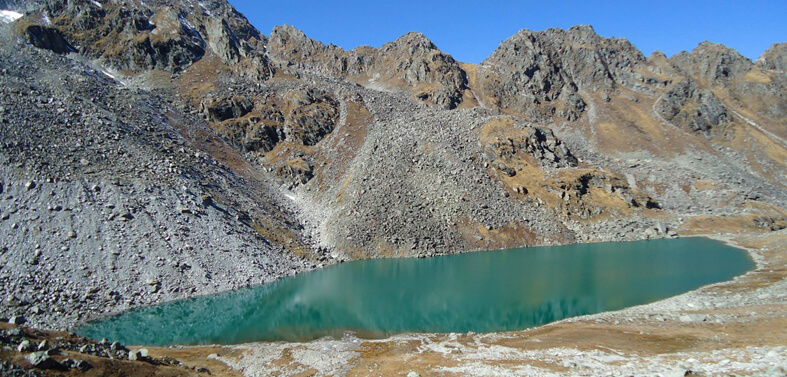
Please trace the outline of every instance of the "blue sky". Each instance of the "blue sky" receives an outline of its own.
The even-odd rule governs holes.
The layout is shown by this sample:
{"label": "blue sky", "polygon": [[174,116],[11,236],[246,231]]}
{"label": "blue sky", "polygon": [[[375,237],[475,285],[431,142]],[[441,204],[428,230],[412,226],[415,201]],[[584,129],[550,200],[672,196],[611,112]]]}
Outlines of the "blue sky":
{"label": "blue sky", "polygon": [[626,37],[647,56],[657,49],[670,56],[683,50],[690,51],[704,40],[724,44],[735,49],[753,61],[774,42],[787,42],[787,0],[693,1],[689,0],[621,1],[541,1],[428,1],[280,1],[230,0],[263,34],[269,35],[274,25],[289,24],[302,30],[311,38],[348,49],[363,45],[378,47],[410,31],[422,32],[443,51],[464,62],[478,63],[490,55],[500,43],[521,29],[542,30],[553,27],[566,28],[578,24],[592,24],[598,34],[607,37]]}

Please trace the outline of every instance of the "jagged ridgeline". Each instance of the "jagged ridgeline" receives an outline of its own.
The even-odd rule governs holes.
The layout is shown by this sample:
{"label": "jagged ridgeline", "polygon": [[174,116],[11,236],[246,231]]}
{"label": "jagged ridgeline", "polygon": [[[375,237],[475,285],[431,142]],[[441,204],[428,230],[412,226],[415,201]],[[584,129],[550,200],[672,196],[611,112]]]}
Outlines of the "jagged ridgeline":
{"label": "jagged ridgeline", "polygon": [[348,50],[314,41],[292,26],[277,26],[266,37],[225,1],[167,1],[50,0],[33,2],[0,1],[0,7],[22,14],[0,23],[0,85],[0,212],[2,284],[9,293],[0,313],[30,312],[34,302],[47,307],[30,316],[33,322],[61,328],[106,312],[254,284],[349,259],[431,255],[520,246],[669,237],[721,228],[759,232],[787,227],[787,107],[786,44],[776,44],[755,62],[722,45],[707,43],[669,58],[658,52],[647,58],[626,39],[600,37],[590,26],[519,32],[505,41],[480,65],[458,62],[420,33],[412,32],[377,48],[363,46]]}

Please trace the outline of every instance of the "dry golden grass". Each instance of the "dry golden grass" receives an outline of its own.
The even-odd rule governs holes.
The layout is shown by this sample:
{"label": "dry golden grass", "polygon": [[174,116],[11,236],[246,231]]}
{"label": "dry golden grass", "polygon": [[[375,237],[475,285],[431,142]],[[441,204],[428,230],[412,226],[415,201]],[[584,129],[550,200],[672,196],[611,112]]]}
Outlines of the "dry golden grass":
{"label": "dry golden grass", "polygon": [[764,72],[758,68],[754,68],[744,76],[744,81],[754,82],[758,83],[765,84],[772,82],[771,78]]}
{"label": "dry golden grass", "polygon": [[778,207],[769,204],[749,201],[743,205],[740,212],[742,214],[735,216],[696,216],[688,219],[681,227],[678,232],[687,235],[693,235],[713,233],[742,234],[740,233],[755,234],[766,234],[772,231],[768,226],[768,224],[779,226],[787,227],[787,211]]}
{"label": "dry golden grass", "polygon": [[541,237],[537,237],[525,223],[510,223],[503,227],[494,229],[488,228],[475,220],[467,218],[462,218],[456,223],[455,228],[459,234],[473,250],[491,250],[508,249],[529,246],[539,244],[545,240]]}
{"label": "dry golden grass", "polygon": [[703,191],[710,190],[716,190],[720,188],[719,184],[717,181],[713,180],[700,180],[702,181],[697,181],[692,184],[693,188],[697,190]]}
{"label": "dry golden grass", "polygon": [[619,153],[646,152],[656,156],[668,159],[698,147],[710,151],[705,140],[701,136],[691,135],[677,129],[666,126],[654,115],[652,110],[655,99],[639,93],[621,89],[621,95],[611,95],[611,101],[607,103],[603,102],[599,93],[585,94],[592,97],[598,119],[604,120],[592,125],[591,131],[586,133],[589,138],[602,152],[613,156]]}
{"label": "dry golden grass", "polygon": [[[489,168],[490,175],[503,183],[511,199],[525,201],[551,209],[559,215],[581,221],[596,221],[623,216],[631,216],[635,210],[641,216],[657,218],[665,216],[661,211],[639,207],[635,208],[618,193],[609,192],[603,187],[589,186],[587,192],[580,197],[576,195],[573,188],[580,185],[580,181],[583,176],[590,175],[611,184],[627,186],[626,180],[610,172],[597,168],[565,168],[549,174],[542,170],[533,156],[520,152],[511,157],[495,161]],[[508,116],[501,116],[476,129],[483,145],[490,145],[498,140],[515,139],[523,136],[527,131],[514,128],[516,120]],[[498,171],[495,167],[499,162],[516,171],[515,176],[509,176]],[[644,201],[647,196],[637,189],[631,188],[633,196]],[[577,216],[577,210],[582,214],[581,219]]]}
{"label": "dry golden grass", "polygon": [[364,105],[351,101],[346,101],[346,123],[339,127],[322,141],[320,147],[315,155],[315,159],[318,165],[326,164],[323,173],[316,176],[318,186],[321,190],[327,185],[337,182],[348,174],[348,170],[353,160],[365,142],[369,127],[374,123],[374,117]]}
{"label": "dry golden grass", "polygon": [[[459,108],[471,108],[479,106],[482,106],[483,99],[481,98],[482,94],[472,89],[479,88],[478,83],[478,65],[469,63],[459,63],[460,68],[465,72],[467,80],[467,85],[468,87],[463,94],[463,98],[462,102],[459,106]],[[479,95],[479,99],[475,97]]]}

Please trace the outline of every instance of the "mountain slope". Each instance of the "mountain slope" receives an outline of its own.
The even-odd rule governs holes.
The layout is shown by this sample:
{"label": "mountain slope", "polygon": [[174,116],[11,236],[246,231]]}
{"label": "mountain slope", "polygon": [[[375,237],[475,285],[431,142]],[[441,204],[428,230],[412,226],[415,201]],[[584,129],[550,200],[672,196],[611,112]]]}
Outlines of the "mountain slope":
{"label": "mountain slope", "polygon": [[0,310],[1,315],[26,314],[37,326],[62,327],[126,308],[235,288],[350,259],[431,255],[520,246],[668,237],[704,229],[720,218],[747,232],[769,232],[787,227],[787,116],[783,45],[775,45],[755,63],[722,46],[708,43],[669,58],[659,53],[647,58],[625,39],[600,37],[590,26],[520,32],[505,41],[480,65],[459,63],[419,33],[409,33],[379,48],[361,47],[348,51],[310,39],[292,26],[280,26],[264,37],[225,1],[126,1],[48,0],[34,4],[5,3],[13,9],[28,11],[20,20],[0,26],[3,92],[0,113],[0,208],[3,249],[2,285],[10,294]]}

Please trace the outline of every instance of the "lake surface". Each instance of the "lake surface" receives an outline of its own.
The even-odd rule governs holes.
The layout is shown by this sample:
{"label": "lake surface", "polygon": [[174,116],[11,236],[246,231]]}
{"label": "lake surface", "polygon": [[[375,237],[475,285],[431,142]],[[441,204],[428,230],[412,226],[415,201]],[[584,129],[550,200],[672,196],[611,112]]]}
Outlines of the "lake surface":
{"label": "lake surface", "polygon": [[162,345],[183,344],[230,344],[266,340],[304,341],[329,335],[340,337],[350,329],[361,337],[381,337],[404,332],[492,332],[524,329],[569,317],[620,309],[669,297],[712,283],[728,280],[753,268],[754,264],[743,251],[703,237],[618,243],[598,243],[471,253],[425,259],[395,259],[355,261],[283,279],[274,283],[222,294],[185,300],[131,311],[121,315],[88,324],[77,330],[78,334],[97,339],[106,338],[128,344]]}

